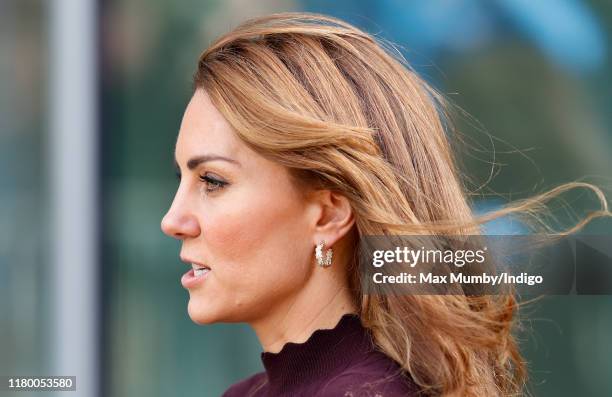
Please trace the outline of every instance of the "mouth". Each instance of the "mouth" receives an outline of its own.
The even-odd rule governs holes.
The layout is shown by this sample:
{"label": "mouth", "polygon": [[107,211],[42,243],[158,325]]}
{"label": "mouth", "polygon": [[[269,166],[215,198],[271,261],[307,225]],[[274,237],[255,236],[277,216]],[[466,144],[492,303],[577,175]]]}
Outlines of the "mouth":
{"label": "mouth", "polygon": [[213,270],[209,266],[199,262],[194,261],[185,257],[181,257],[181,260],[191,267],[182,277],[181,280],[183,287],[189,290],[194,288],[198,288],[202,286],[209,277],[207,274]]}
{"label": "mouth", "polygon": [[211,271],[210,267],[192,262],[191,265],[194,272],[194,277],[199,277],[204,275],[210,271]]}
{"label": "mouth", "polygon": [[199,262],[181,256],[181,261],[191,266],[193,270],[194,276],[197,277],[204,275],[210,271],[212,270],[209,266]]}

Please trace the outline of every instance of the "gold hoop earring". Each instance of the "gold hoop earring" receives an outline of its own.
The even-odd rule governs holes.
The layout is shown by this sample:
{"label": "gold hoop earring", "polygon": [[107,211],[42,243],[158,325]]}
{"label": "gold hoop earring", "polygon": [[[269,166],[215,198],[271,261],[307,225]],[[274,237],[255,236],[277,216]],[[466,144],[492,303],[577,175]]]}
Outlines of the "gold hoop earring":
{"label": "gold hoop earring", "polygon": [[332,262],[332,260],[333,252],[331,248],[328,249],[325,254],[325,258],[323,255],[323,251],[325,246],[325,243],[322,239],[317,245],[315,250],[315,254],[317,261],[318,265],[322,267],[327,267],[331,266]]}

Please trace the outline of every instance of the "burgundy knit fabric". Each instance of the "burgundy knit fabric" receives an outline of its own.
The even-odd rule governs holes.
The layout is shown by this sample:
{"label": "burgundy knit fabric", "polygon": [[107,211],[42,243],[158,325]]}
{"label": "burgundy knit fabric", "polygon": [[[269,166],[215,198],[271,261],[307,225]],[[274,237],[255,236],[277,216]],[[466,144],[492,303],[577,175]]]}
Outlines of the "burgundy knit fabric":
{"label": "burgundy knit fabric", "polygon": [[358,315],[349,313],[344,315],[333,329],[318,329],[303,343],[286,343],[279,353],[261,352],[261,358],[265,371],[258,373],[231,386],[221,397],[263,397],[292,396],[323,397],[396,397],[417,396],[418,389],[409,376],[403,375],[398,365],[386,355],[374,348],[370,332],[362,326]]}

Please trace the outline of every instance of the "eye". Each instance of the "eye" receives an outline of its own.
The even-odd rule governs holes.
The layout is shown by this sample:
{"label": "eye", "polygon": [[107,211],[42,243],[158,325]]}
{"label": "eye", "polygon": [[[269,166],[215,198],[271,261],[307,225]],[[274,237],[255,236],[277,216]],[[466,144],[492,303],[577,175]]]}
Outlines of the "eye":
{"label": "eye", "polygon": [[226,182],[216,178],[209,175],[203,175],[205,176],[200,176],[199,179],[206,184],[206,192],[211,192],[216,191],[221,189],[229,183]]}

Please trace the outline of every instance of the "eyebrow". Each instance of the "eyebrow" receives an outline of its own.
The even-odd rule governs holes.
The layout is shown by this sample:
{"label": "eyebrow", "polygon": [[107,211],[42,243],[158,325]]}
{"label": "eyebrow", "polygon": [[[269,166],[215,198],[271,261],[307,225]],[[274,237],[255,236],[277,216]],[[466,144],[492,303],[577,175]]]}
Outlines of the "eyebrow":
{"label": "eyebrow", "polygon": [[[193,157],[187,161],[187,167],[190,171],[194,169],[200,164],[211,161],[220,161],[218,160],[229,162],[237,165],[238,166],[242,166],[239,162],[233,159],[226,157],[218,155],[210,154],[204,154],[206,155],[201,155]],[[180,169],[178,162],[174,158],[174,164],[177,169]]]}

